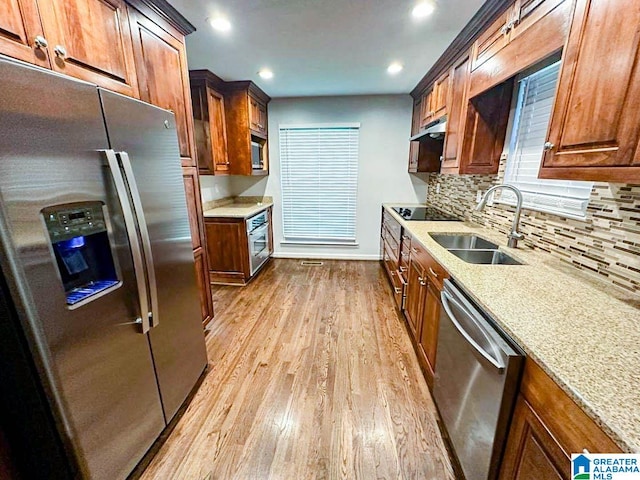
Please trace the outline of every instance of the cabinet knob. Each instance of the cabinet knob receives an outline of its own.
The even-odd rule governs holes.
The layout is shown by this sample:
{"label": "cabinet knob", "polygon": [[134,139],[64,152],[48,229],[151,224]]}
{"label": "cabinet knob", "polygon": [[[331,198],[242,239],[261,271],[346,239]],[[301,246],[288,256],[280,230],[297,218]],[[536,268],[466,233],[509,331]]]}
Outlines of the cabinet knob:
{"label": "cabinet knob", "polygon": [[544,150],[547,151],[553,150],[555,148],[555,144],[554,144],[550,142],[546,142],[544,145]]}
{"label": "cabinet knob", "polygon": [[36,48],[43,49],[48,47],[48,42],[45,37],[41,36],[42,35],[37,35],[34,39],[34,44]]}
{"label": "cabinet knob", "polygon": [[67,56],[67,52],[65,48],[61,45],[56,45],[54,49],[55,54],[59,57],[61,58],[65,58]]}

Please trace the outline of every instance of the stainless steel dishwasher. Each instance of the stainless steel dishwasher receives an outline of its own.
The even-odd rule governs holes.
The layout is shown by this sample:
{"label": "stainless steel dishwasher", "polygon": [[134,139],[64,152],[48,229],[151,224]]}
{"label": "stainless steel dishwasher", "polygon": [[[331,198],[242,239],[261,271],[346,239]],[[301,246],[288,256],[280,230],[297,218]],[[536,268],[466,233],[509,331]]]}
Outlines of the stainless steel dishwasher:
{"label": "stainless steel dishwasher", "polygon": [[496,478],[516,395],[525,354],[482,312],[474,305],[454,283],[446,279],[441,296],[442,306],[439,326],[433,395],[452,446],[464,474],[467,480],[492,480]]}

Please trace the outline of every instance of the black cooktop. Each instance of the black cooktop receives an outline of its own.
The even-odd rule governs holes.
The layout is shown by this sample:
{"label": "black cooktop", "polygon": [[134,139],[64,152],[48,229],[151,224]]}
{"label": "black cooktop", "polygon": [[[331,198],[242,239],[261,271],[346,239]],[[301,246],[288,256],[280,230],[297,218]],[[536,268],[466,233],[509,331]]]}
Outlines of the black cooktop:
{"label": "black cooktop", "polygon": [[433,207],[392,207],[393,210],[406,220],[419,221],[461,221],[460,219]]}

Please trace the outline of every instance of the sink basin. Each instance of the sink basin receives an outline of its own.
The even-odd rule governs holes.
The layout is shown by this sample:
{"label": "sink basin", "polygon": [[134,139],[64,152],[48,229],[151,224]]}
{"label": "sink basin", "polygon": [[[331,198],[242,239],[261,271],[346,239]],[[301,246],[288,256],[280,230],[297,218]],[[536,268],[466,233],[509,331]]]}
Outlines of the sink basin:
{"label": "sink basin", "polygon": [[460,234],[456,235],[440,234],[430,234],[431,237],[440,245],[447,249],[464,250],[497,250],[499,246],[476,235],[468,235]]}
{"label": "sink basin", "polygon": [[506,254],[498,250],[479,250],[449,249],[449,252],[468,263],[477,264],[508,265],[522,265],[522,263]]}

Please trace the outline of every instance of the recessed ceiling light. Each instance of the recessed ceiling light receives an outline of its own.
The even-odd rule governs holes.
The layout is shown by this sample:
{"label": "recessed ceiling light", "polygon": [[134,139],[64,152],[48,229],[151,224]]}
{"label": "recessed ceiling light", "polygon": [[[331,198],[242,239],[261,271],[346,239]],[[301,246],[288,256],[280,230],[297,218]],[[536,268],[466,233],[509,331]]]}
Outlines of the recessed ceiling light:
{"label": "recessed ceiling light", "polygon": [[388,73],[393,75],[397,74],[403,70],[403,66],[401,63],[397,62],[393,62],[388,66],[387,71]]}
{"label": "recessed ceiling light", "polygon": [[210,26],[216,30],[220,32],[227,32],[231,30],[231,25],[230,21],[226,18],[221,16],[217,16],[209,19]]}
{"label": "recessed ceiling light", "polygon": [[272,79],[274,75],[272,71],[270,69],[264,68],[265,69],[261,69],[258,73],[261,78],[267,80]]}
{"label": "recessed ceiling light", "polygon": [[435,5],[433,1],[429,0],[424,0],[416,4],[412,11],[412,16],[417,19],[421,19],[426,17],[432,14],[435,9]]}

